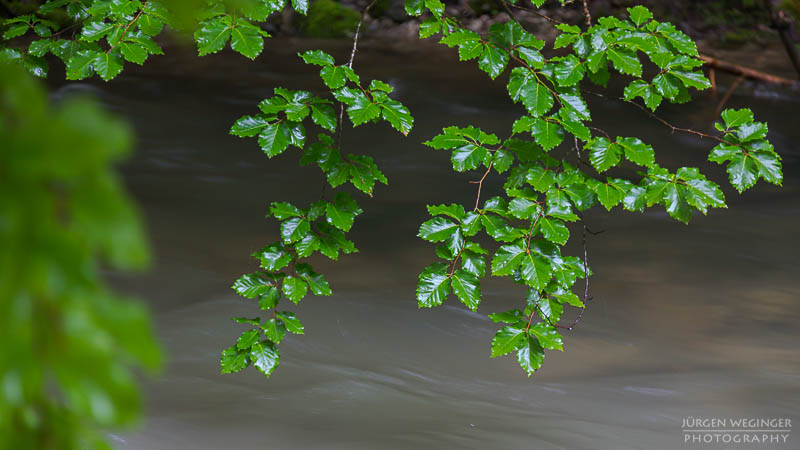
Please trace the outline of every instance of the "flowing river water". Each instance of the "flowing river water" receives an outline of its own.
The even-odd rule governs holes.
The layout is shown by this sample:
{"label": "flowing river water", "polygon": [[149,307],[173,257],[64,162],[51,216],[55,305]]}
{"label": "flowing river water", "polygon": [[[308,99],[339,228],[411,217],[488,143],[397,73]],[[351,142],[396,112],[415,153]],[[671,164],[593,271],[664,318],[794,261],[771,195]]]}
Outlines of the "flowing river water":
{"label": "flowing river water", "polygon": [[[256,104],[278,86],[322,92],[316,68],[303,65],[295,52],[323,45],[341,61],[350,55],[346,43],[268,40],[264,54],[255,62],[227,54],[201,58],[177,50],[132,69],[112,83],[71,84],[57,88],[56,95],[88,91],[133,123],[137,138],[136,154],[122,168],[126,183],[141,208],[153,244],[155,264],[145,275],[112,278],[119,288],[142,298],[150,307],[169,360],[163,373],[145,382],[146,417],[138,430],[111,434],[113,444],[119,449],[530,449],[800,448],[800,436],[790,434],[787,442],[764,445],[688,445],[681,427],[685,418],[779,417],[800,420],[800,266],[798,262],[800,97],[754,87],[730,98],[729,107],[753,106],[757,119],[769,121],[771,139],[784,161],[784,187],[762,184],[739,197],[727,183],[723,168],[703,162],[714,143],[673,133],[629,104],[588,97],[596,123],[614,135],[641,137],[654,146],[663,166],[696,165],[724,186],[729,208],[697,216],[688,227],[671,220],[660,207],[641,214],[594,209],[586,215],[589,226],[604,233],[588,237],[592,299],[580,325],[565,334],[565,352],[549,351],[543,367],[529,380],[511,356],[489,359],[489,343],[497,327],[485,315],[523,304],[524,292],[515,284],[487,278],[478,314],[467,310],[452,297],[440,309],[418,310],[414,296],[417,273],[435,258],[433,246],[415,237],[427,203],[475,203],[475,174],[453,173],[448,154],[420,145],[444,126],[476,124],[505,137],[522,108],[509,102],[502,82],[493,83],[471,63],[459,63],[451,52],[422,46],[363,43],[354,66],[364,79],[381,78],[396,86],[396,97],[409,106],[417,121],[408,139],[383,124],[344,130],[344,152],[372,154],[391,182],[376,189],[375,198],[359,197],[363,212],[351,233],[360,252],[332,262],[321,256],[311,261],[335,289],[332,297],[309,297],[294,309],[306,327],[305,336],[289,336],[280,347],[283,361],[269,380],[252,368],[236,375],[220,375],[218,356],[243,330],[230,316],[256,316],[256,304],[236,296],[229,286],[241,274],[258,268],[248,254],[279,237],[277,223],[264,217],[269,202],[283,200],[305,204],[319,198],[322,178],[316,167],[299,167],[297,149],[268,161],[253,139],[237,139],[226,132],[237,117],[256,112]],[[679,125],[708,130],[718,98],[708,93],[688,107],[665,107],[660,114]],[[575,228],[565,254],[580,255],[580,231]],[[484,198],[500,191],[500,178],[488,177]]]}

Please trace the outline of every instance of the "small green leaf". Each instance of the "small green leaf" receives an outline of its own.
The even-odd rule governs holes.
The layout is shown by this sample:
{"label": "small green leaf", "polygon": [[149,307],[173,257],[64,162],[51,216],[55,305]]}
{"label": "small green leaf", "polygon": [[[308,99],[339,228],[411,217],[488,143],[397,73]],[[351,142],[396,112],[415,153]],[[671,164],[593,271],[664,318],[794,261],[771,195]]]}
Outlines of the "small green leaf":
{"label": "small green leaf", "polygon": [[637,26],[640,26],[651,19],[652,19],[653,15],[645,6],[638,5],[631,8],[627,8],[631,19]]}
{"label": "small green leaf", "polygon": [[237,350],[236,345],[234,345],[224,350],[221,355],[220,361],[221,371],[223,374],[228,373],[233,373],[238,372],[247,367],[250,363],[248,356],[248,352]]}
{"label": "small green leaf", "polygon": [[238,339],[236,345],[237,350],[245,350],[250,348],[254,343],[258,341],[261,335],[261,331],[257,329],[253,329],[244,332]]}
{"label": "small green leaf", "polygon": [[512,324],[517,322],[523,319],[523,313],[518,309],[514,309],[499,313],[493,313],[488,315],[489,319],[496,323],[504,322],[505,323]]}
{"label": "small green leaf", "polygon": [[326,66],[333,65],[335,62],[334,58],[330,55],[321,50],[309,50],[301,54],[299,52],[298,55],[303,59],[306,64],[311,64],[325,67]]}

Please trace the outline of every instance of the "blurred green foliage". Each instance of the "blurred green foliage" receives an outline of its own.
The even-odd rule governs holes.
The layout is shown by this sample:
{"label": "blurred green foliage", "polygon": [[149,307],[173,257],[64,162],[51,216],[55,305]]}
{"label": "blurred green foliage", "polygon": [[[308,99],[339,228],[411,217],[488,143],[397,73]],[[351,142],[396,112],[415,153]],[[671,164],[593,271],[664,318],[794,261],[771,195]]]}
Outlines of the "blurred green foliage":
{"label": "blurred green foliage", "polygon": [[345,37],[354,32],[359,20],[359,13],[332,0],[316,0],[310,4],[307,16],[301,19],[301,28],[304,35],[311,37],[324,37],[328,38]]}
{"label": "blurred green foliage", "polygon": [[127,126],[87,100],[71,99],[52,107],[42,86],[18,66],[0,66],[0,289],[0,449],[45,449],[108,448],[99,429],[130,424],[139,412],[139,396],[131,366],[157,369],[162,356],[152,334],[148,314],[140,304],[122,298],[108,289],[102,278],[102,268],[123,269],[141,268],[149,260],[146,243],[135,212],[111,167],[130,150],[131,134]]}

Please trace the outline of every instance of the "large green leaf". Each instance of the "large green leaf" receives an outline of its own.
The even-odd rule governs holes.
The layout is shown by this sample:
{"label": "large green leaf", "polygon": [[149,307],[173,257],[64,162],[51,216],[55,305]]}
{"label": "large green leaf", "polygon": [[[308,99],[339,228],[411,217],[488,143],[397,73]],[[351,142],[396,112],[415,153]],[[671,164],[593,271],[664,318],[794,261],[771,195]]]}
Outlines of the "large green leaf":
{"label": "large green leaf", "polygon": [[443,263],[434,263],[424,269],[419,276],[418,285],[416,293],[419,307],[433,307],[441,305],[448,295],[450,291],[450,278],[447,272],[448,266]]}
{"label": "large green leaf", "polygon": [[254,366],[261,372],[268,377],[269,377],[279,363],[280,357],[280,353],[273,343],[265,340],[255,344],[251,348],[249,356]]}
{"label": "large green leaf", "polygon": [[526,248],[523,241],[519,240],[511,244],[501,246],[495,254],[492,260],[492,271],[493,275],[509,275],[518,268],[526,253]]}
{"label": "large green leaf", "polygon": [[285,296],[291,301],[296,304],[305,297],[308,289],[308,284],[302,279],[292,276],[288,276],[283,279],[282,289]]}
{"label": "large green leaf", "polygon": [[423,223],[420,228],[418,236],[430,242],[440,242],[445,240],[451,236],[458,228],[458,224],[454,223],[446,218],[440,217],[436,217]]}
{"label": "large green leaf", "polygon": [[543,363],[544,355],[544,351],[538,341],[538,340],[532,337],[527,337],[517,351],[517,359],[519,364],[528,375],[530,377],[532,373],[539,369]]}
{"label": "large green leaf", "polygon": [[626,158],[635,163],[649,168],[653,167],[655,160],[655,156],[653,148],[643,142],[639,138],[631,137],[621,138],[623,137],[617,137],[616,143],[623,148]]}
{"label": "large green leaf", "polygon": [[497,332],[492,340],[491,347],[491,357],[495,357],[507,354],[519,348],[523,343],[525,339],[525,331],[524,329],[512,326],[505,326]]}
{"label": "large green leaf", "polygon": [[459,269],[454,271],[451,281],[451,285],[454,293],[461,301],[465,305],[470,309],[476,311],[481,299],[480,282],[475,274],[466,270]]}
{"label": "large green leaf", "polygon": [[259,28],[240,19],[231,30],[231,48],[241,54],[251,59],[254,59],[263,51],[264,41]]}
{"label": "large green leaf", "polygon": [[323,275],[314,272],[311,266],[305,263],[301,263],[296,265],[296,272],[302,279],[306,281],[312,292],[316,295],[321,295],[328,296],[332,294],[332,291],[328,283],[325,279]]}
{"label": "large green leaf", "polygon": [[231,17],[223,16],[211,19],[201,23],[200,27],[195,32],[194,37],[198,47],[198,52],[200,56],[218,52],[224,48],[231,36]]}

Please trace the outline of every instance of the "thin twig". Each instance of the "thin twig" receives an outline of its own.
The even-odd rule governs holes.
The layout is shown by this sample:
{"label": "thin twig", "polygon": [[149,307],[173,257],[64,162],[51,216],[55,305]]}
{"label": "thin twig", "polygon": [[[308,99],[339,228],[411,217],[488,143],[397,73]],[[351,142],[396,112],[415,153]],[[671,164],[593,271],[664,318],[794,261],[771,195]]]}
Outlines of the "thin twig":
{"label": "thin twig", "polygon": [[535,14],[543,18],[552,23],[559,24],[565,23],[553,18],[552,18],[534,9],[518,5],[513,5],[512,3],[511,7],[530,12]]}
{"label": "thin twig", "polygon": [[144,12],[146,6],[149,0],[147,0],[142,4],[141,8],[135,17],[127,24],[122,33],[118,41],[106,51],[106,54],[110,53],[113,50],[120,44],[125,37],[131,26],[137,21],[138,21],[141,16]]}
{"label": "thin twig", "polygon": [[735,91],[745,78],[743,75],[736,79],[721,100],[718,105],[713,116],[713,120],[715,120],[719,117],[722,110]]}
{"label": "thin twig", "polygon": [[587,28],[591,28],[591,15],[589,9],[588,0],[583,0],[583,7],[585,19],[585,21]]}
{"label": "thin twig", "polygon": [[484,181],[490,172],[493,165],[493,160],[491,160],[489,165],[486,171],[481,178],[477,183],[478,184],[478,188],[476,200],[475,205],[473,212],[478,210],[481,196],[482,185]]}
{"label": "thin twig", "polygon": [[584,91],[588,93],[602,98],[619,100],[633,105],[642,110],[652,118],[656,120],[665,126],[671,129],[672,132],[678,131],[695,135],[702,138],[706,138],[730,145],[735,145],[719,137],[695,130],[686,128],[678,127],[668,122],[637,102],[619,97],[610,97],[600,93],[589,90]]}

